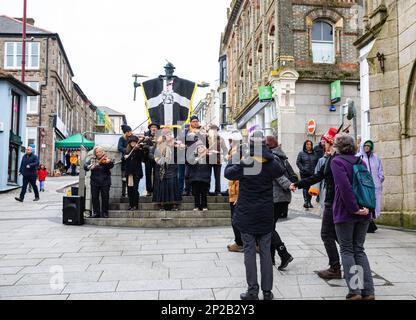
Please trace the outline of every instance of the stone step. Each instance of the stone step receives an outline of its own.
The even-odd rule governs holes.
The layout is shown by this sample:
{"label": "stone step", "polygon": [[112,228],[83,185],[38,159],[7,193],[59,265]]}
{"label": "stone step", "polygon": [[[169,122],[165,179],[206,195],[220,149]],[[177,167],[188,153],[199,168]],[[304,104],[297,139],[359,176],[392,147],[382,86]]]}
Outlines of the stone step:
{"label": "stone step", "polygon": [[110,218],[128,218],[147,219],[151,219],[155,218],[159,219],[194,218],[196,219],[201,218],[226,218],[230,219],[230,210],[219,210],[197,211],[190,210],[170,211],[160,211],[156,210],[152,211],[121,211],[112,210],[108,213]]}
{"label": "stone step", "polygon": [[[230,206],[229,203],[208,203],[208,209],[211,210],[230,210]],[[139,210],[148,211],[155,210],[159,210],[159,205],[156,203],[139,203]],[[129,207],[129,203],[114,203],[110,205],[110,210],[123,211],[127,211]],[[178,209],[181,210],[193,210],[194,208],[194,203],[193,201],[191,202],[187,202],[178,204]]]}
{"label": "stone step", "polygon": [[[229,201],[227,196],[208,196],[208,203],[230,203],[227,201]],[[183,195],[181,203],[194,203],[194,197],[192,196],[184,196]],[[152,197],[145,197],[141,196],[139,200],[139,203],[152,203]],[[128,198],[123,198],[121,199],[120,199],[119,203],[128,203]]]}
{"label": "stone step", "polygon": [[112,227],[146,228],[186,228],[205,227],[209,227],[230,226],[231,224],[230,218],[194,218],[147,218],[143,219],[131,218],[95,218],[97,219],[87,218],[85,219],[85,223],[89,225]]}

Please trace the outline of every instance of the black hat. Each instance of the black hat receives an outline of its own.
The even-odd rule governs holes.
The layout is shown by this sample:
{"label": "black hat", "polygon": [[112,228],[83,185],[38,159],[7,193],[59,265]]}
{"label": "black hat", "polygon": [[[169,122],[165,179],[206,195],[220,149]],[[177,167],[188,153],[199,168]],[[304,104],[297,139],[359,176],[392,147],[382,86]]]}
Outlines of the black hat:
{"label": "black hat", "polygon": [[151,123],[148,125],[148,129],[150,130],[152,126],[156,126],[158,129],[159,131],[160,129],[160,125],[156,123]]}
{"label": "black hat", "polygon": [[137,136],[133,135],[129,137],[128,142],[129,143],[134,142],[138,142],[139,140],[139,138]]}
{"label": "black hat", "polygon": [[128,132],[131,132],[132,130],[132,128],[130,126],[126,125],[122,125],[121,128],[124,134]]}
{"label": "black hat", "polygon": [[199,118],[195,115],[193,115],[190,119],[190,121],[197,120],[199,121]]}

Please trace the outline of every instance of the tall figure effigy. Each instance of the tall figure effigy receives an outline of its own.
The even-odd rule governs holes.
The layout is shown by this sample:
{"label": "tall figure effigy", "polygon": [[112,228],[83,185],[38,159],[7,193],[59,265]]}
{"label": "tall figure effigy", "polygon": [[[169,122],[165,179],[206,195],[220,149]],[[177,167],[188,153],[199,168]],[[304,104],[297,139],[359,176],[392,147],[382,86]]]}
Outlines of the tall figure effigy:
{"label": "tall figure effigy", "polygon": [[189,124],[192,115],[193,101],[198,85],[194,82],[183,79],[173,75],[175,68],[169,61],[165,67],[165,75],[161,75],[157,78],[142,83],[141,87],[145,98],[146,108],[149,124],[154,123],[159,124],[161,128],[179,129],[185,124]]}

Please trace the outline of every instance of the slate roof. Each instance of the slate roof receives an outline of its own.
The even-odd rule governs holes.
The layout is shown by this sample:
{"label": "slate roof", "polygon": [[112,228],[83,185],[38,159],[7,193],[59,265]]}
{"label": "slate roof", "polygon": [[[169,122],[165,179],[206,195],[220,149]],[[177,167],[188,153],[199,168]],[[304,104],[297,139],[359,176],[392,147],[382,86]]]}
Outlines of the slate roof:
{"label": "slate roof", "polygon": [[[22,21],[19,20],[14,18],[9,17],[5,15],[0,15],[0,33],[5,34],[21,34],[23,25]],[[43,34],[45,35],[50,34],[54,34],[54,33],[29,24],[27,24],[27,34]]]}

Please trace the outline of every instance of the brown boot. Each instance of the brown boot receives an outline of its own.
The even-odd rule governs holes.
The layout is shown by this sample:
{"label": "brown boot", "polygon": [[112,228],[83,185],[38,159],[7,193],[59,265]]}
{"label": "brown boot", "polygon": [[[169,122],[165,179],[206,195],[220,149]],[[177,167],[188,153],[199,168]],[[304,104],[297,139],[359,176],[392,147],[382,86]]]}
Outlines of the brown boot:
{"label": "brown boot", "polygon": [[362,300],[362,296],[358,294],[349,294],[346,296],[346,300]]}
{"label": "brown boot", "polygon": [[235,243],[234,243],[230,245],[227,245],[227,249],[231,252],[243,252],[243,247],[238,245]]}
{"label": "brown boot", "polygon": [[362,300],[370,301],[375,300],[375,296],[373,295],[362,295]]}
{"label": "brown boot", "polygon": [[337,279],[342,279],[341,267],[339,265],[337,266],[331,266],[329,269],[325,270],[318,271],[317,273],[319,277],[326,280]]}

